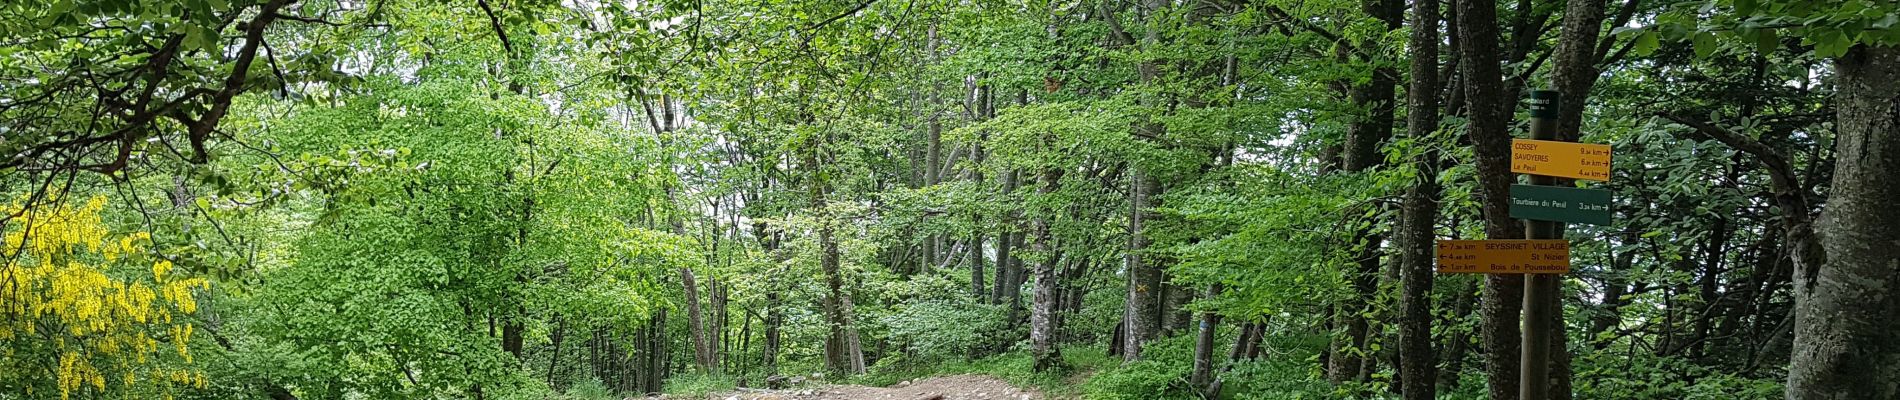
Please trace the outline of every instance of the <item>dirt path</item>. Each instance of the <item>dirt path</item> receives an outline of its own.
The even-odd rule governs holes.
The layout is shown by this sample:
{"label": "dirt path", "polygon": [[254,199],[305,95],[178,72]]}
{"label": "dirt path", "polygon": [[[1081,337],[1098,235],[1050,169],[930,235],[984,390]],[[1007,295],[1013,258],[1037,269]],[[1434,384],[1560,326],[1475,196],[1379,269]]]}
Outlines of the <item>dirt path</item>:
{"label": "dirt path", "polygon": [[1046,399],[1042,394],[1017,388],[999,379],[981,375],[955,375],[921,379],[914,382],[907,382],[885,388],[839,385],[831,385],[800,389],[776,390],[747,390],[711,397],[717,400],[1041,400]]}

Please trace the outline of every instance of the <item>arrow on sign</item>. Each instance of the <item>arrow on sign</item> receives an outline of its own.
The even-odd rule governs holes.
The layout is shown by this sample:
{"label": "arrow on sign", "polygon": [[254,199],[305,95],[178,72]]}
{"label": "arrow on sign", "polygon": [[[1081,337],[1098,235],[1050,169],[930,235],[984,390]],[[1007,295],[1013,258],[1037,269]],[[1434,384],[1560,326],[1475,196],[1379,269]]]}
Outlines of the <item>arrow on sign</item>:
{"label": "arrow on sign", "polygon": [[1602,181],[1608,181],[1610,177],[1611,157],[1611,148],[1607,145],[1538,140],[1513,139],[1511,167],[1513,173]]}
{"label": "arrow on sign", "polygon": [[1567,273],[1570,267],[1569,244],[1566,240],[1437,240],[1437,273],[1542,274],[1558,274]]}

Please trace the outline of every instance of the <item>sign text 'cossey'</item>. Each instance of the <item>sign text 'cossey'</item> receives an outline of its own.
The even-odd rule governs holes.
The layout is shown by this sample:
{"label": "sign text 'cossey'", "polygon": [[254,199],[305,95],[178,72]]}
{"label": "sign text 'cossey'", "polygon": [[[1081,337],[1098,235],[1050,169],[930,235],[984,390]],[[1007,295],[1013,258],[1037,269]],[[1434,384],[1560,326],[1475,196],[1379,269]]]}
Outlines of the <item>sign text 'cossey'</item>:
{"label": "sign text 'cossey'", "polygon": [[1513,173],[1517,173],[1601,181],[1608,181],[1610,176],[1611,158],[1611,151],[1608,145],[1521,139],[1513,139],[1511,167]]}
{"label": "sign text 'cossey'", "polygon": [[1566,240],[1552,239],[1548,240],[1438,240],[1437,245],[1437,272],[1442,273],[1556,274],[1567,273],[1570,267],[1569,256],[1569,244]]}

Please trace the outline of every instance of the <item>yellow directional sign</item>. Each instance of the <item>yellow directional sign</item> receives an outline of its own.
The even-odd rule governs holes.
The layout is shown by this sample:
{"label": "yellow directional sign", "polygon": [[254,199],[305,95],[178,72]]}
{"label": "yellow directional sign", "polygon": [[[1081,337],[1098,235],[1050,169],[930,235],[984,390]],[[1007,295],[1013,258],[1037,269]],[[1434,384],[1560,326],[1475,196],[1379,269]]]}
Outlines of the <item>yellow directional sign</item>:
{"label": "yellow directional sign", "polygon": [[1608,181],[1610,176],[1611,158],[1611,148],[1607,145],[1521,139],[1513,140],[1511,167],[1513,173],[1528,174],[1601,181]]}
{"label": "yellow directional sign", "polygon": [[1569,272],[1569,243],[1565,240],[1438,240],[1437,245],[1437,273],[1543,274],[1560,274]]}

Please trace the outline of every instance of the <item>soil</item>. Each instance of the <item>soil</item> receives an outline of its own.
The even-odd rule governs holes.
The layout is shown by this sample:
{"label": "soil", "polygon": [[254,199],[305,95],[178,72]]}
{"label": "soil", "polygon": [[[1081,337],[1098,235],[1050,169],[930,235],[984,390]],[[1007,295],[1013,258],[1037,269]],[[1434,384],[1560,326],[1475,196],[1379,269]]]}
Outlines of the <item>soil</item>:
{"label": "soil", "polygon": [[913,382],[908,381],[884,388],[849,385],[827,385],[808,388],[779,390],[748,389],[707,397],[714,400],[1044,400],[1045,396],[1036,392],[1022,389],[996,378],[982,375],[955,375],[921,379]]}

